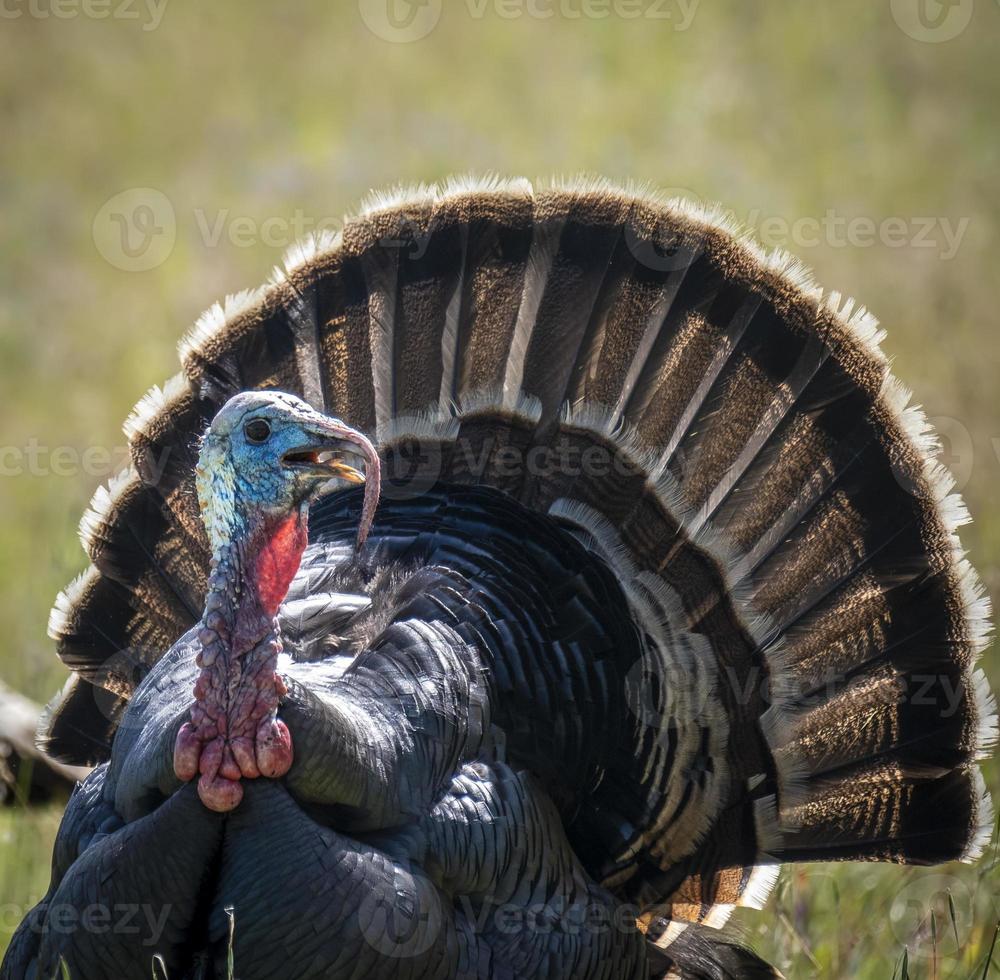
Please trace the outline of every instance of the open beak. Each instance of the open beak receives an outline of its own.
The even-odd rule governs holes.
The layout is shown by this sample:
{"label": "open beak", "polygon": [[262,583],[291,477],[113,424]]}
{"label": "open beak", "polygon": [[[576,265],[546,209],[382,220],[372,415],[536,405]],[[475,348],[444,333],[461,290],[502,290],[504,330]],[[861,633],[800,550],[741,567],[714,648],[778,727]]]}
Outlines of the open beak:
{"label": "open beak", "polygon": [[[303,428],[310,443],[285,453],[282,458],[282,465],[325,479],[339,478],[354,484],[366,484],[357,542],[359,548],[363,544],[371,528],[380,493],[380,458],[373,444],[362,434],[336,419],[318,416],[315,422]],[[351,464],[348,458],[363,465],[363,471]]]}
{"label": "open beak", "polygon": [[321,447],[295,450],[285,454],[282,461],[285,466],[324,478],[339,478],[355,484],[365,483],[365,473],[344,461],[339,451]]}

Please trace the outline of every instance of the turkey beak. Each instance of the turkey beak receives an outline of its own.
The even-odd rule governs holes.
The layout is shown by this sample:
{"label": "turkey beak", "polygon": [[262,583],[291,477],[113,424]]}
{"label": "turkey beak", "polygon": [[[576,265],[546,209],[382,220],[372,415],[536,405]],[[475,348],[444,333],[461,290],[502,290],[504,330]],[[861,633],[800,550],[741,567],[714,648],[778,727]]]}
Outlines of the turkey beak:
{"label": "turkey beak", "polygon": [[317,462],[317,467],[321,472],[354,484],[361,484],[365,482],[365,476],[363,472],[344,462],[334,459],[323,459],[322,454]]}
{"label": "turkey beak", "polygon": [[[324,418],[303,426],[303,434],[308,441],[306,445],[285,453],[282,460],[283,464],[326,479],[339,478],[354,484],[366,484],[357,542],[359,549],[368,536],[380,495],[380,458],[376,449],[367,437],[338,420]],[[345,460],[345,456],[363,462],[363,472]]]}

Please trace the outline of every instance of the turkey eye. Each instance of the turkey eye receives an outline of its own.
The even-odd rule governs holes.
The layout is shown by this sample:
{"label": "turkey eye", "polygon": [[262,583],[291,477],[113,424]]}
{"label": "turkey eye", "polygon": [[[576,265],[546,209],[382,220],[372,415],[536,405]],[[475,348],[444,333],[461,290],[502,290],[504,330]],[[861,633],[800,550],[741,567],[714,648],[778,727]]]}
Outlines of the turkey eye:
{"label": "turkey eye", "polygon": [[263,419],[257,418],[247,422],[244,427],[244,433],[248,441],[252,443],[259,444],[264,443],[269,437],[271,433],[271,428],[268,422]]}

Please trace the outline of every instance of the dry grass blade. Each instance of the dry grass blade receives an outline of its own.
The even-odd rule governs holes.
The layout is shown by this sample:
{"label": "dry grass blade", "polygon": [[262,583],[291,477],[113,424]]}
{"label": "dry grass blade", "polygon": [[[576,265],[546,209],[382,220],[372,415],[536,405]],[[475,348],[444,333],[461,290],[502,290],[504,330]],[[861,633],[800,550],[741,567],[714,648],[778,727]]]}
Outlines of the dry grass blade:
{"label": "dry grass blade", "polygon": [[997,943],[998,935],[1000,932],[1000,922],[998,922],[993,932],[992,940],[985,961],[984,969],[982,975],[981,980],[988,980],[993,958],[993,954]]}
{"label": "dry grass blade", "polygon": [[961,949],[961,943],[958,930],[957,921],[957,916],[953,896],[949,888],[947,895],[949,914],[951,921],[956,942],[956,950]]}
{"label": "dry grass blade", "polygon": [[224,910],[227,917],[229,926],[227,948],[227,980],[234,980],[235,975],[234,968],[234,946],[235,924],[234,906],[226,906]]}

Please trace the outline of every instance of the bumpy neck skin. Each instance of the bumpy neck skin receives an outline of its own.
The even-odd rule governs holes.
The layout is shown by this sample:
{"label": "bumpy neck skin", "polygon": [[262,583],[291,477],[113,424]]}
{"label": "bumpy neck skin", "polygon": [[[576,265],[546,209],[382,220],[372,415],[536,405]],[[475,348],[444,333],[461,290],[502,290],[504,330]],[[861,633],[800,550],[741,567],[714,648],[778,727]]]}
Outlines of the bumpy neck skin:
{"label": "bumpy neck skin", "polygon": [[297,570],[307,542],[307,506],[280,518],[262,515],[251,521],[229,520],[220,528],[218,512],[203,508],[213,548],[212,568],[204,612],[198,632],[200,674],[195,686],[191,720],[182,727],[175,742],[174,769],[179,778],[186,781],[200,774],[198,789],[205,806],[222,813],[234,809],[242,799],[241,778],[282,777],[290,768],[293,757],[290,732],[277,715],[278,703],[287,690],[276,668],[281,645],[276,613]]}

